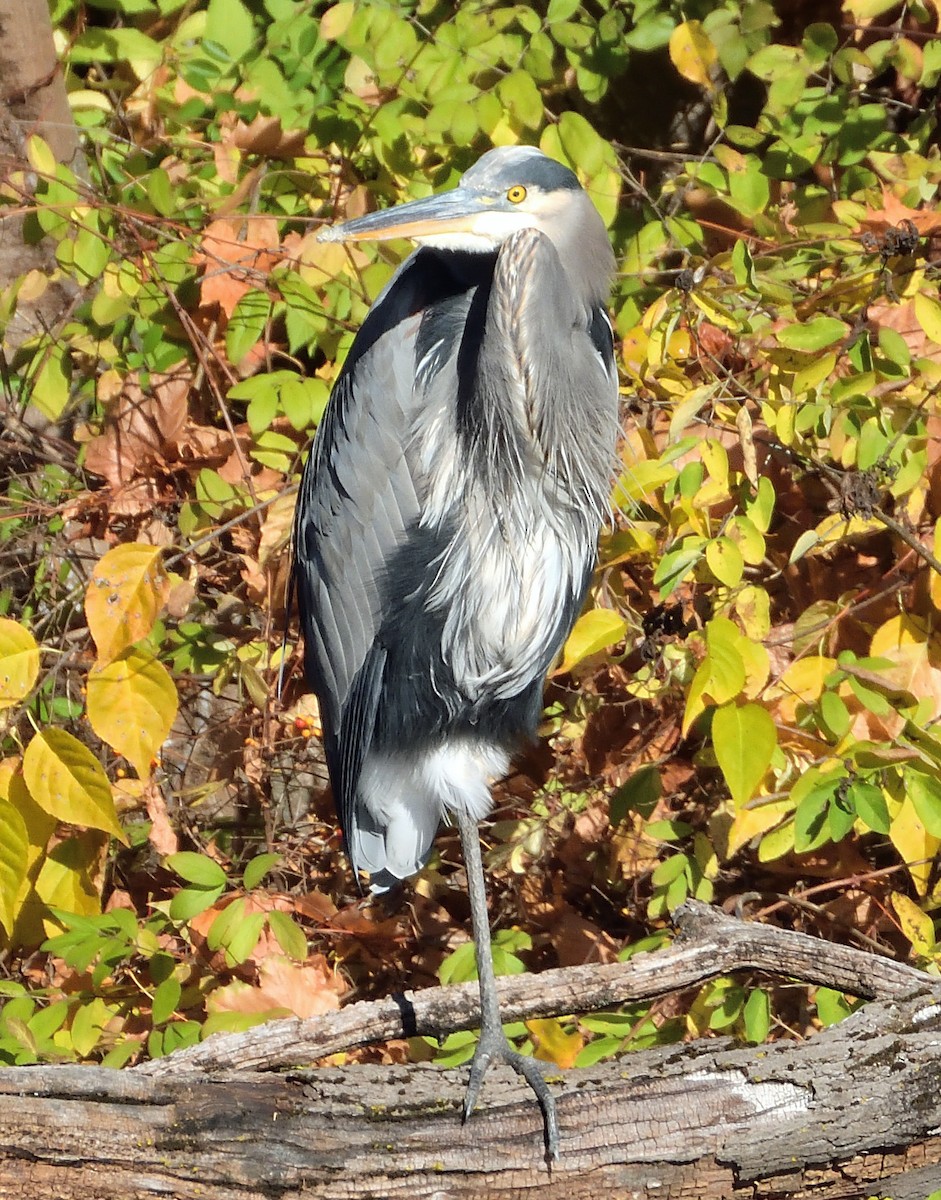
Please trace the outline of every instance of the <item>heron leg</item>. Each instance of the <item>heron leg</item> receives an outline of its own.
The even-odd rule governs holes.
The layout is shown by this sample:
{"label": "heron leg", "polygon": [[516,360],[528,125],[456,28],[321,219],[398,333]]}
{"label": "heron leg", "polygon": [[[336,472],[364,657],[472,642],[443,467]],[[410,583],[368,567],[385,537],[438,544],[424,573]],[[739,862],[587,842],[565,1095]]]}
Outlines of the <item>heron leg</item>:
{"label": "heron leg", "polygon": [[467,876],[478,973],[481,1011],[479,1040],[472,1062],[463,1111],[463,1121],[467,1120],[475,1106],[483,1079],[490,1064],[495,1060],[504,1062],[527,1081],[537,1097],[543,1114],[545,1143],[550,1160],[558,1160],[560,1138],[554,1098],[535,1060],[514,1050],[505,1036],[500,1013],[492,955],[485,883],[477,821],[466,813],[460,813],[457,817]]}

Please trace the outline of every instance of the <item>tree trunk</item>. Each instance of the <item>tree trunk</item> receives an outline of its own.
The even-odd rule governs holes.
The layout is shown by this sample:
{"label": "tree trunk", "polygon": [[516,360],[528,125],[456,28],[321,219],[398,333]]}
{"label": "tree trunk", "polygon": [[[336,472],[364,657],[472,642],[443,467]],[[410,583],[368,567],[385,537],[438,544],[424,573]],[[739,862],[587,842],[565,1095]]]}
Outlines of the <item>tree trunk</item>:
{"label": "tree trunk", "polygon": [[[0,1199],[131,1200],[159,1195],[191,1200],[312,1200],[539,1196],[539,1200],[777,1198],[892,1196],[892,1200],[922,1200],[941,1188],[941,992],[937,980],[896,963],[794,934],[732,920],[691,904],[682,915],[683,934],[671,950],[634,959],[634,971],[615,984],[609,968],[579,968],[567,989],[541,975],[529,991],[530,1011],[546,1012],[545,991],[556,991],[559,1005],[583,996],[584,981],[601,969],[610,973],[593,1002],[651,991],[659,967],[674,988],[683,973],[699,972],[702,954],[713,954],[713,975],[775,952],[790,975],[815,951],[809,975],[837,982],[849,968],[861,992],[893,995],[809,1039],[742,1049],[729,1040],[710,1040],[628,1055],[616,1062],[554,1076],[563,1139],[561,1161],[549,1167],[544,1159],[542,1117],[528,1087],[506,1069],[493,1068],[485,1084],[484,1105],[464,1127],[459,1120],[466,1071],[418,1067],[357,1066],[275,1074],[206,1068],[228,1046],[229,1062],[259,1059],[257,1045],[272,1047],[279,1062],[294,1030],[301,1060],[314,1044],[336,1044],[342,1024],[348,1045],[361,1041],[376,1028],[376,1005],[355,1005],[331,1018],[305,1022],[281,1021],[243,1035],[220,1036],[154,1064],[120,1072],[76,1066],[9,1068],[0,1073]],[[462,989],[436,989],[394,1002],[400,1030],[418,1023],[443,1029],[467,1024]],[[527,1004],[517,979],[501,981],[501,989],[523,1013]],[[368,1034],[356,1031],[359,1009]]]}
{"label": "tree trunk", "polygon": [[82,174],[83,166],[62,70],[57,61],[47,0],[0,0],[0,179],[21,193],[22,205],[0,210],[0,290],[33,269],[51,279],[42,294],[20,302],[3,336],[4,345],[13,350],[45,329],[53,329],[74,304],[79,288],[58,271],[55,255],[56,244],[49,238],[30,245],[24,237],[24,217],[30,206],[30,174],[25,152],[27,138],[36,133],[49,144],[55,159]]}

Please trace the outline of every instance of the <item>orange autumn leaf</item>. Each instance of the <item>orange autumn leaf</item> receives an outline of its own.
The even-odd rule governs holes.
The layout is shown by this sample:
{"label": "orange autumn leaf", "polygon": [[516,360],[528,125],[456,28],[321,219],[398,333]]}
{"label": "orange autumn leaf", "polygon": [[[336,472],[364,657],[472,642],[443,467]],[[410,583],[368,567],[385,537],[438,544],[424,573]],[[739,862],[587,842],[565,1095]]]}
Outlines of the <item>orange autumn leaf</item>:
{"label": "orange autumn leaf", "polygon": [[301,1018],[309,1018],[339,1009],[339,997],[347,990],[344,981],[331,970],[324,955],[314,955],[302,966],[284,956],[270,955],[260,965],[258,971],[258,987],[236,981],[212,992],[207,1001],[207,1009],[211,1012],[257,1013],[282,1010]]}
{"label": "orange autumn leaf", "polygon": [[231,316],[239,300],[249,291],[263,286],[268,273],[281,257],[277,222],[272,218],[252,218],[235,216],[216,219],[208,227],[194,257],[203,268],[200,296],[202,306],[218,305],[227,317]]}
{"label": "orange autumn leaf", "polygon": [[564,1069],[574,1067],[576,1058],[584,1047],[584,1038],[579,1032],[567,1033],[559,1020],[552,1018],[547,1019],[533,1019],[525,1023],[535,1042],[535,1057],[543,1061],[551,1062]]}

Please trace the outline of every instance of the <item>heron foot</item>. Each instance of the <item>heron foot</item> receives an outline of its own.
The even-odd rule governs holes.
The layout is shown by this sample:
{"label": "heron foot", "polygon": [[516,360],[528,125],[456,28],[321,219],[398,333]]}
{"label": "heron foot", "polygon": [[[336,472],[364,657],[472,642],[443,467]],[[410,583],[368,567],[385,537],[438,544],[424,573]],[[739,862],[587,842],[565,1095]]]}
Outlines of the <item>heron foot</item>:
{"label": "heron foot", "polygon": [[492,1062],[500,1060],[509,1066],[529,1084],[536,1096],[543,1114],[545,1146],[549,1161],[557,1161],[560,1153],[560,1135],[555,1100],[535,1060],[514,1050],[507,1040],[500,1025],[495,1029],[481,1029],[480,1039],[472,1061],[469,1080],[464,1102],[462,1120],[467,1121],[476,1105],[485,1074]]}

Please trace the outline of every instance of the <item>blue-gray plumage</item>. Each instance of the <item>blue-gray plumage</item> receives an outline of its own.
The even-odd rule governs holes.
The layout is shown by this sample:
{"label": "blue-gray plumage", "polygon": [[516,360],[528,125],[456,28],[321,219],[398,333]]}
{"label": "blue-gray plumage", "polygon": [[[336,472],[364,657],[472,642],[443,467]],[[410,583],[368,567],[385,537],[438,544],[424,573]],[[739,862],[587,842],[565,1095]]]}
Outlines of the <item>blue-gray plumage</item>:
{"label": "blue-gray plumage", "polygon": [[470,1113],[488,1062],[500,1057],[529,1079],[544,1109],[549,1155],[559,1153],[553,1100],[535,1064],[512,1051],[503,1036],[496,999],[476,823],[490,808],[490,784],[506,772],[513,751],[534,736],[546,673],[579,612],[593,565],[599,528],[606,515],[618,420],[613,338],[604,307],[615,263],[603,223],[573,173],[533,148],[493,149],[466,173],[455,190],[354,220],[320,234],[327,241],[411,238],[419,243],[374,303],[347,357],[304,471],[295,524],[295,566],[309,682],[319,698],[328,766],[348,853],[355,870],[368,873],[373,890],[383,891],[423,866],[442,816],[458,821],[466,861],[481,987],[481,1035],[464,1114]]}

